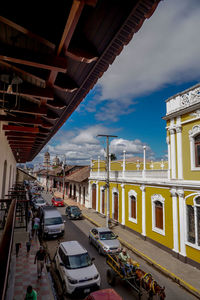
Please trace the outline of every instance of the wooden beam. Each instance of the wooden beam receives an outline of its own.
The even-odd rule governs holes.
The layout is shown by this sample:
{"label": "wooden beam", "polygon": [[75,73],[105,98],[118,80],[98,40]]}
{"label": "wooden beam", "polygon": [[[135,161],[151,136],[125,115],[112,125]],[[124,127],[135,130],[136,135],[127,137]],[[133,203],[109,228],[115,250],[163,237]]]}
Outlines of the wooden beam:
{"label": "wooden beam", "polygon": [[[26,141],[35,142],[36,138],[35,136],[35,138],[23,137],[14,137],[8,136],[7,139],[9,141],[16,141],[14,142],[22,141],[22,142]],[[42,140],[41,142],[43,142]]]}
{"label": "wooden beam", "polygon": [[45,128],[51,128],[54,126],[48,122],[45,122],[47,121],[31,118],[24,118],[17,116],[18,117],[14,117],[7,115],[0,115],[0,121],[4,121],[20,124],[21,124],[38,125]]}
{"label": "wooden beam", "polygon": [[55,81],[54,86],[56,88],[66,92],[70,92],[71,93],[75,91],[79,88],[78,86],[72,78],[66,73],[58,73],[58,74]]}
{"label": "wooden beam", "polygon": [[[65,28],[60,42],[58,48],[57,52],[57,56],[59,56],[64,49],[64,53],[67,50],[71,40],[73,34],[77,25],[78,21],[80,17],[85,4],[83,0],[73,0],[72,6],[69,14]],[[57,72],[58,73],[56,70],[52,70],[47,81],[48,85],[53,85],[57,76]]]}
{"label": "wooden beam", "polygon": [[11,47],[6,47],[2,45],[0,45],[0,58],[1,60],[15,63],[43,69],[59,72],[66,72],[67,68],[67,62],[66,58],[62,57],[55,56],[49,55],[45,55],[40,53],[36,53],[36,54],[19,48]]}
{"label": "wooden beam", "polygon": [[38,74],[38,76],[23,69],[22,68],[22,67],[19,68],[15,66],[12,64],[10,64],[4,61],[0,60],[0,65],[2,65],[13,71],[15,71],[17,75],[18,74],[23,79],[24,75],[26,77],[28,77],[26,76],[31,77],[36,80],[40,82],[40,84],[44,87],[46,86],[46,82],[45,79],[41,78]]}
{"label": "wooden beam", "polygon": [[53,51],[55,48],[55,44],[52,43],[40,36],[31,32],[31,31],[13,22],[8,19],[1,16],[0,17],[0,22],[1,22],[11,27],[24,34],[28,36],[34,40],[36,40],[46,46],[52,49]]}
{"label": "wooden beam", "polygon": [[44,142],[42,141],[29,140],[23,139],[25,140],[10,140],[8,141],[10,145],[11,144],[20,144],[20,145],[24,143],[27,145],[28,144],[32,144],[30,145],[37,144],[41,144]]}
{"label": "wooden beam", "polygon": [[52,88],[42,88],[34,86],[24,84],[20,85],[19,91],[17,91],[15,86],[13,84],[11,92],[6,89],[4,89],[4,86],[1,82],[0,84],[0,93],[16,95],[32,97],[38,97],[42,99],[42,98],[50,100],[53,100],[54,98],[54,93]]}
{"label": "wooden beam", "polygon": [[23,105],[23,107],[19,109],[20,108],[14,108],[10,109],[11,112],[15,112],[27,114],[36,115],[46,116],[47,114],[47,107],[45,106],[37,107],[39,108],[33,107],[31,109],[31,106],[27,107],[24,107]]}
{"label": "wooden beam", "polygon": [[18,137],[34,137],[46,140],[46,135],[39,133],[40,134],[32,133],[17,132],[13,131],[7,131],[9,132],[5,132],[5,136]]}
{"label": "wooden beam", "polygon": [[62,109],[66,107],[66,104],[64,103],[59,102],[61,101],[54,101],[50,103],[47,103],[47,106],[50,107],[58,109]]}
{"label": "wooden beam", "polygon": [[3,130],[8,131],[12,131],[25,132],[38,133],[39,131],[39,129],[38,128],[28,127],[17,126],[9,125],[3,125]]}

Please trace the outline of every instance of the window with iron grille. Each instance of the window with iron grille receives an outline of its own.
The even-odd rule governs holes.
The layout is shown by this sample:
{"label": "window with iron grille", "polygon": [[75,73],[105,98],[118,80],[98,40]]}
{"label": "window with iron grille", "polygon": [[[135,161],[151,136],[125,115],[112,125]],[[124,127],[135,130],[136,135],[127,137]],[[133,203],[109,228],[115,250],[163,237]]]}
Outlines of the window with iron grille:
{"label": "window with iron grille", "polygon": [[200,196],[199,196],[194,199],[194,205],[187,205],[187,240],[188,242],[193,244],[198,247],[200,246]]}

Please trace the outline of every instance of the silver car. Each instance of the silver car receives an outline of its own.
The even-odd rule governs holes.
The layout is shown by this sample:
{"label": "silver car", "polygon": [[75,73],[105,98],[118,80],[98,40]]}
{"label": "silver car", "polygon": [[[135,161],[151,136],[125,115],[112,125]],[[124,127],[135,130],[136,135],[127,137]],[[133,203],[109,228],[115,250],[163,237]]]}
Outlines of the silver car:
{"label": "silver car", "polygon": [[89,233],[89,242],[95,246],[98,250],[99,254],[114,254],[119,252],[119,248],[121,247],[119,240],[117,238],[118,236],[113,233],[110,229],[101,227],[96,227],[92,229],[91,229]]}

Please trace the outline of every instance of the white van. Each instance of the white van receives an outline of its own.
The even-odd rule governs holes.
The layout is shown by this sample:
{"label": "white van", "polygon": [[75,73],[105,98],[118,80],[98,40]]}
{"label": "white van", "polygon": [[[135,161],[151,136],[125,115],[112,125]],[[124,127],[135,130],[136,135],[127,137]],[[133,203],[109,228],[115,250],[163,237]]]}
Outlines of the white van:
{"label": "white van", "polygon": [[43,208],[42,206],[41,221],[41,225],[42,235],[44,238],[53,237],[63,236],[64,234],[65,227],[64,223],[67,221],[63,221],[63,219],[60,213],[55,207],[49,206],[44,206]]}
{"label": "white van", "polygon": [[66,242],[62,242],[59,246],[55,257],[56,267],[59,272],[60,276],[62,280],[64,293],[69,294],[74,294],[80,295],[80,293],[85,295],[100,288],[100,275],[96,268],[96,267],[93,263],[94,258],[91,259],[86,249],[77,241],[67,241]]}

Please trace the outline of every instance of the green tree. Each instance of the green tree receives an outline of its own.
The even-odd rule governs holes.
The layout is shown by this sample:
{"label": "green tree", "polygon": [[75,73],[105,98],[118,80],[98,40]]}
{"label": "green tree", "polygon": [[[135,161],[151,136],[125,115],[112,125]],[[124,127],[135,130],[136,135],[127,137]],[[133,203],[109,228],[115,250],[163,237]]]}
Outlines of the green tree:
{"label": "green tree", "polygon": [[117,160],[117,158],[115,154],[113,153],[111,153],[111,161]]}

